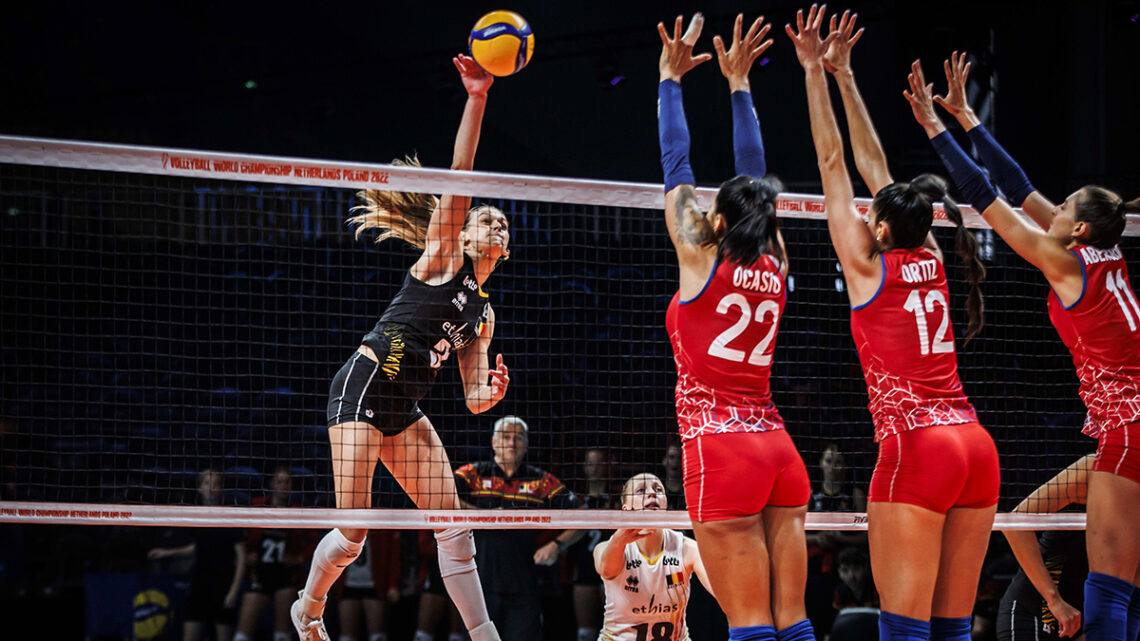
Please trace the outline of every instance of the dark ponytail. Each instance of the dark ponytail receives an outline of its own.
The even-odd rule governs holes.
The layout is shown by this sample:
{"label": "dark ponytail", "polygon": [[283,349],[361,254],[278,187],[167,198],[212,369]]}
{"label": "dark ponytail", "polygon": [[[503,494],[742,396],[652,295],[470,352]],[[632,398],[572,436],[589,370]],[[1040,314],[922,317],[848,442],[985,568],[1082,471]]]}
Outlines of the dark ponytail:
{"label": "dark ponytail", "polygon": [[724,237],[720,239],[717,256],[718,261],[725,260],[743,265],[751,265],[762,255],[771,251],[782,265],[786,263],[786,257],[778,239],[779,228],[776,213],[776,199],[783,186],[777,178],[770,176],[755,178],[741,175],[731,179],[722,184],[715,198],[715,211],[726,219],[728,230]]}
{"label": "dark ponytail", "polygon": [[978,241],[972,232],[964,226],[963,216],[958,206],[947,193],[947,183],[942,177],[932,174],[921,174],[910,183],[911,187],[924,195],[932,202],[941,201],[948,219],[956,225],[956,251],[967,271],[967,279],[970,284],[966,307],[969,321],[965,338],[966,343],[981,330],[984,324],[984,302],[979,284],[984,278],[986,269],[978,256]]}
{"label": "dark ponytail", "polygon": [[1101,249],[1109,249],[1119,243],[1125,229],[1128,213],[1140,213],[1140,198],[1126,202],[1117,194],[1103,187],[1092,185],[1082,188],[1083,198],[1078,199],[1075,215],[1076,222],[1085,222],[1090,232],[1083,242]]}

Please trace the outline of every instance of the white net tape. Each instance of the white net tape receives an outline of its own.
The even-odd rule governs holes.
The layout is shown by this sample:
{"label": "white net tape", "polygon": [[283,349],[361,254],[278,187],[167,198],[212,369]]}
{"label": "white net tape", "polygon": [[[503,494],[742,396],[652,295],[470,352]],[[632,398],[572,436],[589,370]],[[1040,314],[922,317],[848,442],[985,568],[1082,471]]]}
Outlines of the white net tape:
{"label": "white net tape", "polygon": [[[42,523],[84,525],[186,526],[213,526],[269,528],[313,528],[422,529],[458,527],[477,529],[574,529],[659,527],[685,529],[692,528],[688,514],[682,511],[560,510],[430,510],[253,508],[185,506],[119,506],[58,503],[0,502],[0,521],[23,523]],[[1044,514],[1018,514],[997,514],[994,530],[1060,530],[1085,528],[1085,515],[1080,513]],[[868,527],[866,513],[823,512],[807,514],[806,525],[807,530],[864,530]]]}
{"label": "white net tape", "polygon": [[[407,167],[394,165],[345,162],[95,143],[9,136],[0,136],[0,163],[137,173],[143,174],[350,188],[368,188],[407,192],[538,200],[550,202],[650,209],[663,209],[662,186],[657,184],[547,177],[533,175]],[[826,219],[822,195],[784,193],[776,206],[781,215],[809,219]],[[969,206],[962,206],[966,227],[989,228],[981,216]],[[1140,216],[1130,214],[1125,236],[1140,235]],[[701,206],[707,208],[716,192],[715,188],[698,188]],[[935,205],[935,225],[950,226],[940,206]],[[855,203],[861,214],[867,214],[871,199],[859,198]]]}

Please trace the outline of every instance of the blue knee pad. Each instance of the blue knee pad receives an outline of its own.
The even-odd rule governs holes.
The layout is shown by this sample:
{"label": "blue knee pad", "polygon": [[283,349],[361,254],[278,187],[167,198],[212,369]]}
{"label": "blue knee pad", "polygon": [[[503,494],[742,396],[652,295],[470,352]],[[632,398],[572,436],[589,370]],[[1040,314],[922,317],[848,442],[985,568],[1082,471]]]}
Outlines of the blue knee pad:
{"label": "blue knee pad", "polygon": [[880,612],[879,628],[880,632],[879,641],[928,641],[930,637],[931,625],[929,621],[921,620],[895,614],[885,611]]}
{"label": "blue knee pad", "polygon": [[971,617],[954,618],[932,617],[930,624],[930,637],[931,641],[970,641],[971,637]]}
{"label": "blue knee pad", "polygon": [[809,620],[806,619],[777,631],[776,636],[777,641],[815,641],[816,638],[811,624]]}
{"label": "blue knee pad", "polygon": [[774,627],[769,625],[763,625],[759,626],[739,627],[729,629],[729,641],[777,641],[776,632]]}
{"label": "blue knee pad", "polygon": [[1125,641],[1129,622],[1129,609],[1135,587],[1127,581],[1101,573],[1090,572],[1085,583],[1085,600],[1084,605],[1086,638],[1092,641]]}
{"label": "blue knee pad", "polygon": [[1135,586],[1133,592],[1128,612],[1127,635],[1126,639],[1135,640],[1140,636],[1140,586]]}

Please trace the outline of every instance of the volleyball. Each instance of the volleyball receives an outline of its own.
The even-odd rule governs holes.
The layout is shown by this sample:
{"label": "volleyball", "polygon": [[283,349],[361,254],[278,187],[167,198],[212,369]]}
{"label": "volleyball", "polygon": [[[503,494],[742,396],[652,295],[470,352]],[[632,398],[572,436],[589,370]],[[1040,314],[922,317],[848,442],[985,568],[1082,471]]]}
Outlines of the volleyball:
{"label": "volleyball", "polygon": [[528,64],[534,50],[534,37],[529,25],[523,17],[513,11],[499,10],[485,14],[477,21],[471,31],[469,38],[469,51],[478,65],[489,74],[500,77],[514,74],[521,70]]}
{"label": "volleyball", "polygon": [[161,591],[153,589],[148,589],[139,593],[133,600],[134,612],[134,638],[142,640],[153,639],[162,635],[170,618],[170,605],[168,597]]}

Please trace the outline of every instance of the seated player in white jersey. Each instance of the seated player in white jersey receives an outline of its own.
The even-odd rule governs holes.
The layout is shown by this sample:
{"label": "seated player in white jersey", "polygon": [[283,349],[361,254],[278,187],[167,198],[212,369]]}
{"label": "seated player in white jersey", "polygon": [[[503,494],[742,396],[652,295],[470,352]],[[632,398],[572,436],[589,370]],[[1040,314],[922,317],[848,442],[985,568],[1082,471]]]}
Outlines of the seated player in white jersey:
{"label": "seated player in white jersey", "polygon": [[[595,566],[604,583],[605,597],[604,622],[598,641],[685,641],[689,638],[685,615],[689,594],[689,579],[694,572],[705,587],[712,591],[695,541],[672,529],[617,529],[609,540],[599,543],[593,551]],[[663,510],[667,508],[667,499],[663,482],[654,474],[642,473],[630,478],[622,488],[622,510]]]}

